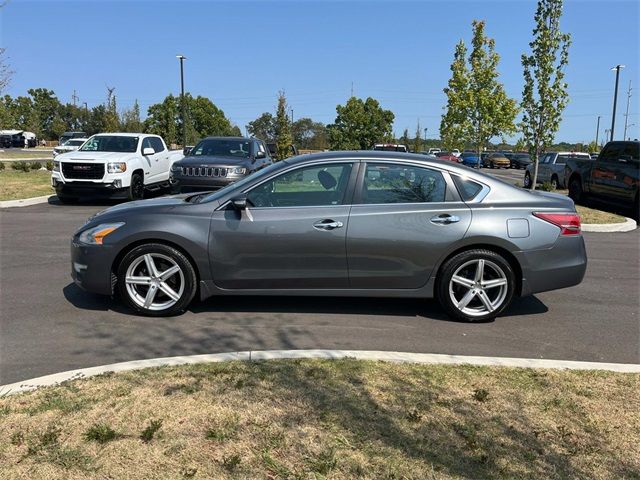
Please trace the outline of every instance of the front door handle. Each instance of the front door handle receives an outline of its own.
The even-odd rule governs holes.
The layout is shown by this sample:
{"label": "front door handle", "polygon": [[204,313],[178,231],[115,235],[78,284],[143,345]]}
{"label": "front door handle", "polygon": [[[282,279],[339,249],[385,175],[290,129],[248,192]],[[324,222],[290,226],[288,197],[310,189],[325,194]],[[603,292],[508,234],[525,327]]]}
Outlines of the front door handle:
{"label": "front door handle", "polygon": [[460,217],[454,215],[446,214],[441,214],[431,218],[430,221],[435,224],[440,224],[447,225],[452,223],[456,223],[460,221]]}
{"label": "front door handle", "polygon": [[342,222],[338,221],[334,221],[330,219],[325,219],[314,224],[313,227],[318,230],[332,230],[337,228],[341,228],[344,226]]}

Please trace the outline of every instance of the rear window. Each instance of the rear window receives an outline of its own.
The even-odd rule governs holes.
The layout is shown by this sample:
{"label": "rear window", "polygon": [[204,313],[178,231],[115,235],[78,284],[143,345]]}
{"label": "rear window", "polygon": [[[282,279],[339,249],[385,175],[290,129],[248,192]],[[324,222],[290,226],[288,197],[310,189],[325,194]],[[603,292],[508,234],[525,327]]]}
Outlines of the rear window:
{"label": "rear window", "polygon": [[452,175],[453,180],[463,201],[469,201],[476,197],[482,189],[482,185],[469,179],[460,177],[456,175]]}

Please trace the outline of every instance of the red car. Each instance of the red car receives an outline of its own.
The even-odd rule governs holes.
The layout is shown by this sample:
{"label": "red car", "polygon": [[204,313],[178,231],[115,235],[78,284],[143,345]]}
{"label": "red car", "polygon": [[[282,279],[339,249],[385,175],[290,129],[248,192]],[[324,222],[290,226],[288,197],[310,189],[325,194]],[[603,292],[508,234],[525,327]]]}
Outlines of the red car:
{"label": "red car", "polygon": [[458,163],[460,162],[460,158],[454,155],[450,152],[439,152],[435,153],[436,156],[437,157],[442,160],[456,162],[454,163]]}

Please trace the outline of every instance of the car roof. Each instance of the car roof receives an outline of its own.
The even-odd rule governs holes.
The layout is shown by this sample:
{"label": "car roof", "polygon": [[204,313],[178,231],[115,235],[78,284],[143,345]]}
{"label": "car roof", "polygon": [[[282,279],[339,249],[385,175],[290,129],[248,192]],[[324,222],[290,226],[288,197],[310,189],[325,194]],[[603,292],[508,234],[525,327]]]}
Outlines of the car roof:
{"label": "car roof", "polygon": [[97,134],[94,136],[126,136],[130,137],[135,136],[152,136],[159,137],[159,135],[151,134],[138,133],[132,132],[128,133],[124,132],[105,132]]}
{"label": "car roof", "polygon": [[258,140],[258,139],[254,137],[232,136],[208,136],[200,140],[240,140],[245,141],[254,140]]}

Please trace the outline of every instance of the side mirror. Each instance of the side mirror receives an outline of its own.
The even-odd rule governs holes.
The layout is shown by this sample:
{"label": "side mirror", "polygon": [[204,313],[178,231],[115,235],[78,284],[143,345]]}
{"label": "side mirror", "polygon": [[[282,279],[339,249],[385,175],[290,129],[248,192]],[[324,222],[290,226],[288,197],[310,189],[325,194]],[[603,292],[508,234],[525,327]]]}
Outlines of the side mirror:
{"label": "side mirror", "polygon": [[247,200],[246,196],[240,196],[242,197],[238,197],[231,199],[231,203],[234,209],[238,211],[246,210],[247,208]]}
{"label": "side mirror", "polygon": [[191,151],[194,148],[191,146],[185,146],[183,149],[183,155],[189,155]]}
{"label": "side mirror", "polygon": [[258,151],[256,154],[255,158],[257,159],[261,159],[266,157],[266,155],[264,151]]}
{"label": "side mirror", "polygon": [[155,150],[154,149],[150,147],[147,147],[143,149],[142,154],[144,156],[150,156],[155,154]]}

